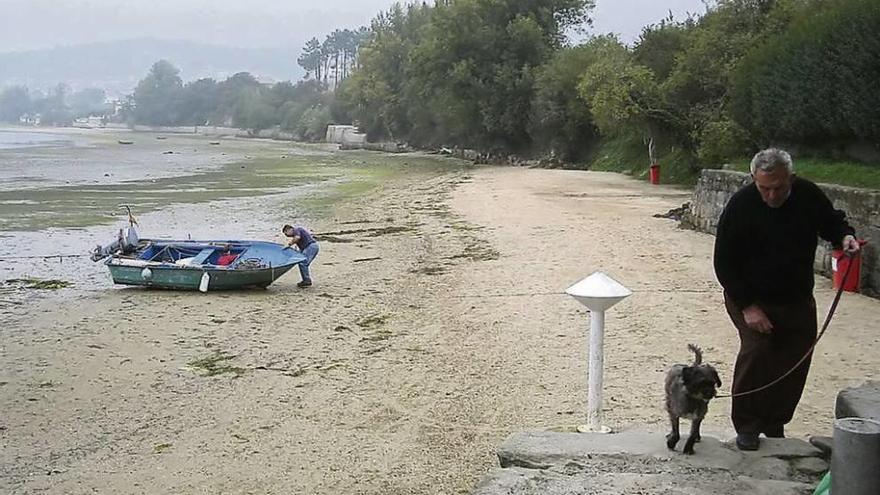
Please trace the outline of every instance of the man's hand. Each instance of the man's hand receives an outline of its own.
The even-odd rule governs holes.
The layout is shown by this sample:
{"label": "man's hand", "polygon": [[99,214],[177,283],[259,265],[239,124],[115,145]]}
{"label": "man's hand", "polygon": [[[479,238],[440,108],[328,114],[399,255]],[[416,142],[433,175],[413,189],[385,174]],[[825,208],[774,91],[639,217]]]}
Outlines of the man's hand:
{"label": "man's hand", "polygon": [[854,255],[860,251],[860,245],[853,235],[846,235],[842,241],[842,247],[845,253],[850,256]]}
{"label": "man's hand", "polygon": [[768,334],[772,332],[773,326],[769,319],[762,309],[758,306],[753,304],[742,310],[745,322],[750,328],[759,332]]}

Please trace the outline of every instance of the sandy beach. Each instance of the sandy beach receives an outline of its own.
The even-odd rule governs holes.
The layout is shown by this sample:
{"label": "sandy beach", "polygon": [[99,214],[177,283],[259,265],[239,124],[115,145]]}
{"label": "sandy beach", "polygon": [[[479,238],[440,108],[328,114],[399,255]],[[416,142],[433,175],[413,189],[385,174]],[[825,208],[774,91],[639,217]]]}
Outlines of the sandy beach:
{"label": "sandy beach", "polygon": [[[652,217],[688,201],[689,190],[647,184],[616,174],[538,169],[455,168],[389,176],[369,192],[347,195],[306,219],[323,241],[313,269],[317,284],[309,290],[296,289],[297,274],[287,275],[266,291],[202,294],[103,287],[70,297],[39,299],[6,318],[0,350],[0,493],[146,493],[290,493],[439,494],[468,493],[484,473],[497,463],[493,450],[510,432],[538,428],[570,428],[584,421],[586,397],[587,315],[563,289],[596,270],[605,271],[635,292],[607,315],[605,416],[612,428],[654,428],[663,442],[662,376],[671,364],[690,361],[686,343],[700,344],[728,387],[737,345],[736,333],[726,317],[711,263],[713,236],[679,229],[674,221]],[[791,436],[829,433],[838,389],[876,375],[880,367],[879,302],[848,293],[815,357],[805,396],[790,429]],[[300,211],[280,197],[276,211],[266,202],[239,208],[241,215],[262,216],[268,224]],[[729,401],[713,401],[703,432],[730,436]],[[817,278],[817,302],[823,315],[833,295],[828,279]]]}

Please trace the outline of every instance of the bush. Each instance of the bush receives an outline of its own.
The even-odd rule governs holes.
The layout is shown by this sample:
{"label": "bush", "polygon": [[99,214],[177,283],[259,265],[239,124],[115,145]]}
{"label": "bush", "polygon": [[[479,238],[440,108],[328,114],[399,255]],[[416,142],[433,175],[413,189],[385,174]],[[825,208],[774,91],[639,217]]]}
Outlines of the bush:
{"label": "bush", "polygon": [[701,163],[710,166],[719,166],[727,160],[747,154],[751,149],[748,132],[736,123],[730,120],[721,120],[707,123],[698,133],[694,140],[699,143],[697,154]]}
{"label": "bush", "polygon": [[731,99],[731,112],[735,120],[762,141],[820,142],[880,139],[880,93],[876,90],[880,76],[880,3],[875,0],[838,0],[834,2],[815,2],[816,8],[802,11],[787,31],[771,38],[749,53],[737,67]]}
{"label": "bush", "polygon": [[317,105],[306,110],[303,114],[298,127],[297,132],[302,139],[309,141],[318,141],[323,139],[326,135],[326,129],[332,122],[330,110],[327,106],[321,105]]}

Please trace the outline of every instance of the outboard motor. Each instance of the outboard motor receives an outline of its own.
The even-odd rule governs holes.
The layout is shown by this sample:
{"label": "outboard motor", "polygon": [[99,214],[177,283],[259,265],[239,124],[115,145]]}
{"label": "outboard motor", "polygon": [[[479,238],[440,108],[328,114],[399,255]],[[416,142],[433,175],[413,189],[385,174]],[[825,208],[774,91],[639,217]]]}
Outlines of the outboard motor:
{"label": "outboard motor", "polygon": [[138,245],[139,237],[135,227],[133,225],[118,230],[117,240],[105,246],[98,245],[92,252],[90,256],[92,261],[98,261],[113,254],[126,254],[135,251]]}
{"label": "outboard motor", "polygon": [[116,241],[104,246],[99,245],[91,252],[90,259],[95,262],[114,254],[126,254],[136,250],[139,242],[139,236],[135,227],[137,223],[132,214],[130,208],[126,205],[121,205],[128,210],[129,224],[126,228],[119,229]]}

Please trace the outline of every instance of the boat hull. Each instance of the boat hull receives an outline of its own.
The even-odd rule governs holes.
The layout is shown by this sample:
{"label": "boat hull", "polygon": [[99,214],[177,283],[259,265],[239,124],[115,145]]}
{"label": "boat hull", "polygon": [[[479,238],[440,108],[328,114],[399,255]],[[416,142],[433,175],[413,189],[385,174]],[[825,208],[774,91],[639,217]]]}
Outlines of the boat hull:
{"label": "boat hull", "polygon": [[138,267],[107,264],[114,283],[124,285],[144,286],[161,289],[188,290],[200,290],[200,285],[205,272],[209,277],[207,291],[222,290],[231,290],[258,287],[264,288],[268,286],[295,266],[294,264],[265,269],[241,270],[208,269],[200,268],[184,268],[173,266],[163,267],[153,266],[149,267],[149,277],[144,277],[144,268]]}

